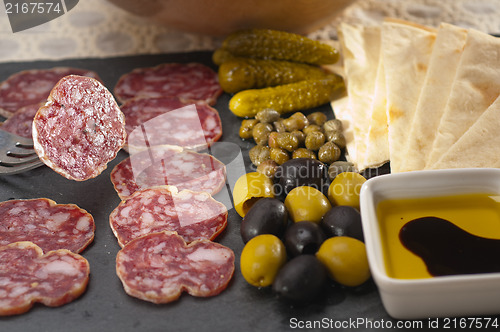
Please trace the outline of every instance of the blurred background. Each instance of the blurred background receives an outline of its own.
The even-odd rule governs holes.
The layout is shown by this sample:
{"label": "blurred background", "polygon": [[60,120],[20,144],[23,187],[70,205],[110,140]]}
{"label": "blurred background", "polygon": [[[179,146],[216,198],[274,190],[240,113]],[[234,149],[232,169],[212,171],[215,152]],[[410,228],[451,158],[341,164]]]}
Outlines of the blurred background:
{"label": "blurred background", "polygon": [[[0,62],[46,59],[61,59],[124,56],[128,55],[184,52],[215,49],[227,32],[237,28],[257,25],[303,33],[314,39],[336,39],[336,26],[342,21],[379,24],[385,16],[396,17],[436,27],[442,21],[465,27],[470,27],[490,33],[500,34],[500,0],[289,0],[271,1],[253,0],[207,1],[203,0],[165,1],[166,5],[160,0],[81,0],[74,8],[55,20],[24,31],[13,33],[5,11],[0,11]],[[285,9],[280,10],[277,4]]]}

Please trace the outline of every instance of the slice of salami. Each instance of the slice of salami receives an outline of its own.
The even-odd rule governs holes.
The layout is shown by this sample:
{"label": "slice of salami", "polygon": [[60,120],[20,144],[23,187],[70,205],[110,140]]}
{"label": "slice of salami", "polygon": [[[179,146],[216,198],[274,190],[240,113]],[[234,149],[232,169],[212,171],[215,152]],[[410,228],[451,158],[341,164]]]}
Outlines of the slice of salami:
{"label": "slice of salami", "polygon": [[0,216],[2,216],[0,223],[0,245],[5,245],[20,241],[29,241],[34,243],[38,246],[45,252],[60,249],[66,249],[76,253],[83,251],[94,240],[95,225],[93,217],[86,211],[73,204],[58,204],[50,199],[42,198],[37,199],[17,200],[4,201],[0,203]]}
{"label": "slice of salami", "polygon": [[107,163],[113,159],[126,142],[125,119],[123,115],[110,92],[96,79],[81,76],[71,75],[61,79],[51,91],[48,103],[37,111],[33,123],[33,137],[35,150],[42,161],[57,172],[69,179],[81,181],[98,176],[107,167]]}
{"label": "slice of salami", "polygon": [[17,110],[24,106],[36,104],[46,101],[51,90],[60,79],[70,74],[91,77],[101,80],[96,73],[88,70],[66,67],[56,67],[49,69],[38,69],[22,71],[12,75],[0,84],[0,115],[8,118]]}
{"label": "slice of salami", "polygon": [[208,154],[182,150],[166,146],[160,146],[134,154],[125,159],[115,166],[111,173],[111,180],[120,198],[125,199],[138,190],[144,189],[161,185],[171,185],[176,186],[179,191],[186,189],[191,191],[204,192],[214,195],[220,191],[225,185],[226,173],[226,169],[224,164],[214,157]]}
{"label": "slice of salami", "polygon": [[32,126],[33,120],[38,109],[44,105],[44,102],[39,104],[34,104],[25,106],[20,108],[16,111],[2,124],[1,128],[4,130],[25,138],[32,138]]}
{"label": "slice of salami", "polygon": [[212,198],[209,194],[202,192],[196,192],[185,190],[178,192],[175,186],[161,186],[137,191],[117,206],[110,215],[110,225],[118,241],[119,245],[123,247],[132,240],[147,234],[164,231],[175,231],[187,242],[203,239],[213,240],[226,227],[228,213],[226,207],[221,203]]}
{"label": "slice of salami", "polygon": [[117,253],[116,266],[117,274],[121,281],[127,294],[143,300],[155,303],[167,303],[177,300],[183,291],[193,296],[202,297],[216,296],[226,288],[234,272],[234,252],[223,245],[206,240],[198,240],[187,245],[180,236],[172,232],[163,232],[146,235],[131,242]]}
{"label": "slice of salami", "polygon": [[222,135],[222,124],[218,111],[205,103],[189,103],[175,97],[161,97],[159,98],[135,98],[125,103],[120,107],[126,118],[126,128],[128,136],[128,145],[140,149],[146,146],[169,145],[179,146],[187,149],[198,150],[206,148],[214,142],[219,140]]}
{"label": "slice of salami", "polygon": [[151,97],[172,96],[187,100],[198,101],[204,101],[211,105],[215,104],[222,91],[218,81],[218,77],[216,72],[210,68],[200,63],[166,63],[154,67],[138,68],[122,76],[117,83],[114,90],[115,95],[120,102],[124,102],[135,97]]}
{"label": "slice of salami", "polygon": [[40,248],[31,242],[17,242],[0,248],[0,316],[21,314],[28,311],[36,301],[48,306],[55,307],[69,303],[81,295],[85,290],[88,283],[90,271],[88,261],[82,256],[63,249],[44,254]]}

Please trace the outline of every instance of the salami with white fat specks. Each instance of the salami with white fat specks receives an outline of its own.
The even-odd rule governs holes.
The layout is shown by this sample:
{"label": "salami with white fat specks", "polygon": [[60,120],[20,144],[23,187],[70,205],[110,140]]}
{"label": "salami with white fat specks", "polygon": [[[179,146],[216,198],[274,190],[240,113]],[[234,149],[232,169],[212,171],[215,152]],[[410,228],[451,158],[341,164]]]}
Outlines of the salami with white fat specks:
{"label": "salami with white fat specks", "polygon": [[194,152],[166,146],[159,146],[154,148],[136,153],[125,159],[115,166],[111,173],[111,181],[119,196],[122,200],[127,198],[135,192],[139,190],[161,185],[171,185],[176,186],[179,191],[186,189],[199,192],[206,192],[212,195],[216,194],[225,186],[226,172],[225,165],[220,161],[214,157],[208,154]]}
{"label": "salami with white fat specks", "polygon": [[20,108],[16,111],[1,125],[1,129],[12,133],[22,137],[28,138],[32,138],[32,126],[33,120],[39,108],[43,106],[44,102],[39,104],[35,104],[24,106]]}
{"label": "salami with white fat specks", "polygon": [[187,245],[180,236],[172,232],[161,232],[146,235],[131,242],[118,252],[116,260],[116,270],[126,292],[131,296],[154,303],[167,303],[177,300],[183,291],[193,296],[202,297],[216,296],[226,288],[234,273],[234,252],[223,245],[206,240],[198,240]]}
{"label": "salami with white fat specks", "polygon": [[218,141],[222,135],[222,124],[218,111],[205,103],[197,103],[187,102],[175,97],[161,97],[159,98],[137,98],[130,100],[122,105],[121,109],[125,116],[129,151],[135,147],[138,151],[146,146],[171,145],[193,150],[200,150],[208,147],[214,142]]}
{"label": "salami with white fat specks", "polygon": [[0,84],[0,115],[9,118],[15,111],[24,106],[36,104],[46,101],[51,90],[60,79],[68,75],[76,75],[92,77],[101,80],[95,72],[83,69],[67,67],[54,67],[56,68],[26,70],[13,74]]}
{"label": "salami with white fat specks", "polygon": [[76,253],[82,252],[94,239],[95,225],[92,215],[86,211],[73,204],[58,204],[50,199],[42,198],[37,199],[15,200],[4,201],[0,203],[0,246],[7,245],[11,243],[22,241],[29,241],[34,243],[38,246],[45,252],[60,249],[66,249]]}
{"label": "salami with white fat specks", "polygon": [[206,193],[186,190],[178,192],[176,187],[170,186],[161,186],[137,191],[127,199],[123,201],[114,209],[109,218],[111,228],[117,239],[120,246],[124,246],[131,241],[144,235],[164,231],[175,231],[187,242],[203,239],[212,240],[226,228],[228,212],[225,205],[219,202]]}
{"label": "salami with white fat specks", "polygon": [[125,119],[123,115],[110,92],[96,79],[81,76],[69,75],[60,80],[52,90],[49,96],[47,104],[39,109],[33,121],[33,137],[35,150],[42,161],[57,172],[67,178],[72,180],[81,181],[96,177],[107,167],[107,163],[116,157],[117,152],[124,146],[126,140]]}
{"label": "salami with white fat specks", "polygon": [[114,90],[116,98],[122,103],[130,99],[137,97],[151,97],[174,96],[185,100],[200,101],[204,101],[213,106],[222,92],[218,79],[217,73],[210,68],[202,64],[201,63],[168,63],[159,65],[155,67],[138,68],[122,76],[117,83]]}
{"label": "salami with white fat specks", "polygon": [[88,283],[90,271],[88,261],[82,256],[63,249],[48,252],[44,254],[40,248],[31,242],[17,242],[9,245],[0,247],[0,316],[15,315],[27,312],[37,302],[52,307],[60,306],[70,302],[79,297],[85,290]]}

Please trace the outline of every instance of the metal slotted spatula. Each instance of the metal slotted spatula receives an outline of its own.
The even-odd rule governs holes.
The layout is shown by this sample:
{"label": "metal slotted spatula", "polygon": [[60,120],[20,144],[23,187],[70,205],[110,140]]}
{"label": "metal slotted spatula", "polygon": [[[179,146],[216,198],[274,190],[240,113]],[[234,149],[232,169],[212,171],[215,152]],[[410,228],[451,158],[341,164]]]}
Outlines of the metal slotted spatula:
{"label": "metal slotted spatula", "polygon": [[33,140],[28,138],[21,137],[0,129],[0,175],[7,175],[20,173],[43,165],[43,162],[39,158],[33,148]]}

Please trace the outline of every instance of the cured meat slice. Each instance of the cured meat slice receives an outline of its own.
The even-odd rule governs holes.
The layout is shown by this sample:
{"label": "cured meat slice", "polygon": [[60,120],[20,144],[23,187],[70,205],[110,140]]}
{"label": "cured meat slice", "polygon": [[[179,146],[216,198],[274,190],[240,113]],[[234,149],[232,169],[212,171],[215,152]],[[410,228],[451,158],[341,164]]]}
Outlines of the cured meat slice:
{"label": "cured meat slice", "polygon": [[44,105],[44,102],[39,104],[35,104],[24,106],[20,108],[16,111],[2,124],[1,128],[4,130],[25,138],[32,138],[32,126],[33,120],[38,109]]}
{"label": "cured meat slice", "polygon": [[8,118],[17,110],[24,106],[36,104],[46,101],[51,90],[60,79],[70,74],[91,77],[101,80],[95,72],[83,69],[67,67],[57,67],[49,69],[36,69],[23,71],[13,74],[0,84],[0,115]]}
{"label": "cured meat slice", "polygon": [[125,119],[123,115],[110,92],[96,79],[81,76],[71,75],[61,79],[51,91],[48,103],[37,111],[33,123],[33,137],[35,150],[42,161],[47,165],[66,178],[79,181],[86,180],[97,176],[107,167],[107,163],[113,159],[126,142]]}
{"label": "cured meat slice", "polygon": [[145,146],[172,145],[194,150],[205,149],[222,136],[222,123],[217,110],[204,103],[189,103],[175,97],[161,97],[159,98],[135,98],[125,103],[120,107],[126,118],[126,128],[128,136],[128,145],[140,149]]}
{"label": "cured meat slice", "polygon": [[175,186],[161,186],[137,191],[117,206],[110,215],[110,227],[117,238],[120,246],[124,246],[131,241],[144,235],[164,231],[175,231],[187,242],[203,239],[213,240],[226,227],[228,213],[226,207],[221,203],[212,198],[209,194],[202,192],[196,192],[185,190],[178,192]]}
{"label": "cured meat slice", "polygon": [[131,296],[154,303],[167,303],[178,299],[183,291],[193,296],[202,297],[216,296],[226,288],[234,272],[234,252],[223,245],[206,240],[198,240],[187,245],[180,236],[172,232],[162,232],[146,235],[131,242],[118,252],[116,260],[116,270],[126,292]]}
{"label": "cured meat slice", "polygon": [[219,192],[225,185],[225,165],[214,157],[208,154],[182,150],[166,146],[162,146],[134,154],[125,159],[115,166],[111,173],[111,180],[120,198],[125,199],[138,190],[144,189],[161,185],[171,185],[176,186],[178,190],[182,190],[186,189],[199,192],[199,191],[206,192],[213,195]]}
{"label": "cured meat slice", "polygon": [[214,105],[218,97],[222,92],[218,79],[217,73],[209,67],[199,63],[166,63],[154,67],[138,68],[122,76],[117,83],[114,90],[115,95],[120,102],[124,102],[135,97],[150,97],[173,96],[187,100],[198,101],[204,101],[210,105]]}
{"label": "cured meat slice", "polygon": [[82,256],[63,249],[52,251],[44,254],[40,248],[31,242],[17,242],[0,248],[0,316],[21,314],[29,310],[36,301],[48,306],[55,307],[69,303],[81,295],[85,290],[88,283],[90,271],[88,261]]}
{"label": "cured meat slice", "polygon": [[0,205],[0,246],[20,241],[29,241],[34,243],[38,246],[45,252],[60,249],[66,249],[76,253],[83,251],[94,240],[95,225],[93,217],[86,211],[73,204],[58,204],[50,199],[42,198],[37,199],[3,201]]}

